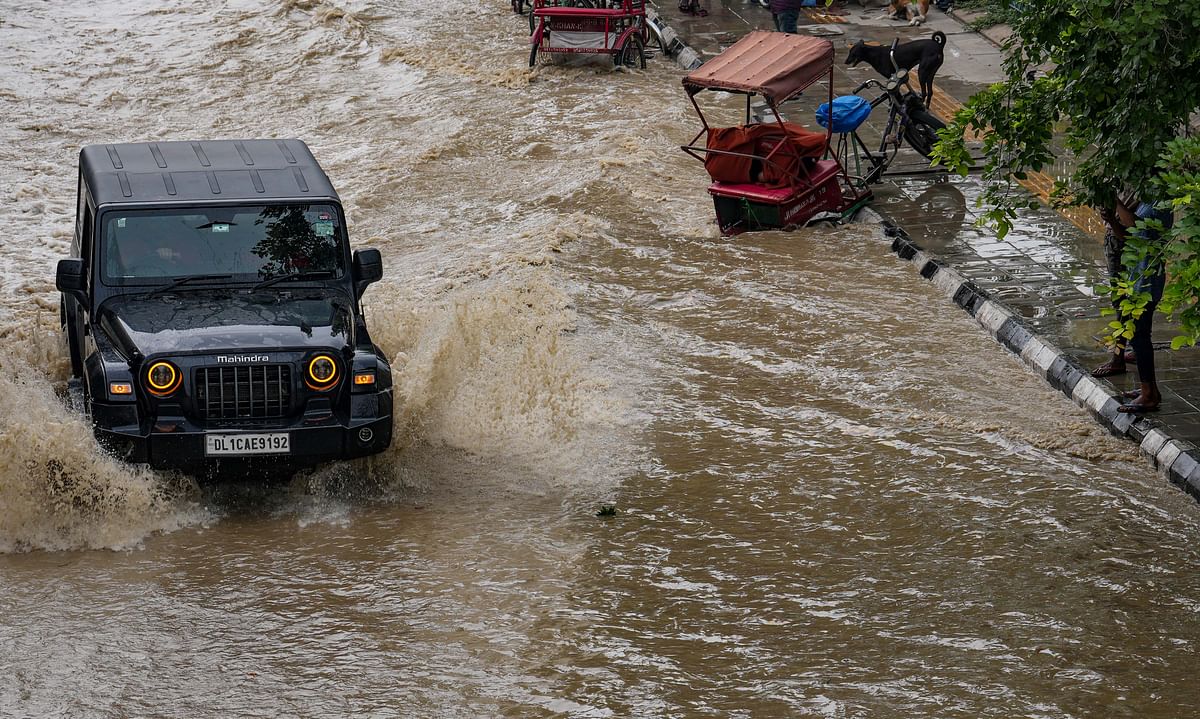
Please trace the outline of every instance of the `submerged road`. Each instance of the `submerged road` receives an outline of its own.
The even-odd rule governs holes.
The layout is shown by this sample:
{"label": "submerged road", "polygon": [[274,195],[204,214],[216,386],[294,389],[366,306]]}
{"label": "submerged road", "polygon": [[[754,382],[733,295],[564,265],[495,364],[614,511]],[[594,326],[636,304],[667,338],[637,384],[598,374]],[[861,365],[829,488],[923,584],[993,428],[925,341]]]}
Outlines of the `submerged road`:
{"label": "submerged road", "polygon": [[[655,59],[644,72],[615,72],[603,64],[526,66],[526,22],[498,0],[482,4],[465,32],[461,7],[416,2],[234,1],[216,8],[162,0],[144,4],[0,4],[0,107],[16,121],[0,126],[5,264],[0,286],[0,716],[425,716],[1186,717],[1200,711],[1193,675],[1200,635],[1199,520],[1193,501],[1164,484],[1136,455],[1009,355],[894,255],[871,227],[758,234],[731,242],[715,236],[701,167],[676,149],[696,131],[675,65]],[[122,465],[98,453],[85,425],[57,399],[64,377],[50,269],[70,243],[78,146],[99,141],[295,135],[307,139],[346,202],[352,239],[384,251],[386,280],[366,293],[373,333],[394,360],[401,429],[394,450],[367,464],[323,468],[281,487],[193,486],[188,481]],[[616,517],[596,518],[600,503],[616,504]]]}

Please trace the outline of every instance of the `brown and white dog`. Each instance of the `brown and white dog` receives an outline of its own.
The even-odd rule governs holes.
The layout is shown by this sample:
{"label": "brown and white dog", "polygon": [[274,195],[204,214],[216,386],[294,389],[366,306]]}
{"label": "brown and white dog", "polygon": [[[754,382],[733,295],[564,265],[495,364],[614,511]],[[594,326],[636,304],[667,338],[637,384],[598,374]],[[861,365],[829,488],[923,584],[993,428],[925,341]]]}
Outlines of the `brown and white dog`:
{"label": "brown and white dog", "polygon": [[930,0],[891,0],[889,4],[889,17],[902,20],[907,20],[910,26],[919,25],[925,21],[929,11]]}

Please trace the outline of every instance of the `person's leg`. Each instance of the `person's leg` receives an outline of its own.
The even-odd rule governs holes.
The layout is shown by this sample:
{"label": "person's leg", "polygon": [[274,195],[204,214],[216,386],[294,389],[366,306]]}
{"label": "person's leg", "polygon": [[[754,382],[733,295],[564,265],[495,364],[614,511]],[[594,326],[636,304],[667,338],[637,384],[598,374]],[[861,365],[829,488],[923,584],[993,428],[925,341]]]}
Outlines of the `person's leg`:
{"label": "person's leg", "polygon": [[791,10],[780,13],[780,31],[788,33],[794,34],[798,33],[797,26],[799,12],[794,10]]}
{"label": "person's leg", "polygon": [[1139,389],[1135,398],[1120,407],[1120,412],[1137,413],[1157,410],[1161,402],[1161,397],[1156,382],[1152,342],[1150,338],[1153,312],[1150,306],[1135,322],[1135,333],[1131,343],[1136,355],[1136,360],[1139,377]]}
{"label": "person's leg", "polygon": [[1136,363],[1139,376],[1139,389],[1136,397],[1131,402],[1120,407],[1120,412],[1135,413],[1158,410],[1161,400],[1161,395],[1156,382],[1155,360],[1151,335],[1153,318],[1165,281],[1165,275],[1161,272],[1149,280],[1152,299],[1135,323],[1134,335],[1130,342],[1136,356]]}
{"label": "person's leg", "polygon": [[[1091,374],[1095,377],[1108,377],[1127,373],[1126,350],[1126,343],[1124,338],[1118,338],[1114,343],[1110,357],[1107,361],[1095,368]],[[1124,321],[1120,311],[1120,300],[1114,299],[1112,303],[1119,321]]]}
{"label": "person's leg", "polygon": [[[1126,363],[1126,344],[1121,336],[1112,346],[1112,353],[1103,365],[1099,365],[1096,369],[1092,370],[1092,377],[1113,377],[1117,375],[1124,375],[1128,370]],[[1121,309],[1120,302],[1115,301],[1111,304],[1117,312],[1117,317],[1121,318]]]}
{"label": "person's leg", "polygon": [[[1106,233],[1104,240],[1105,255],[1109,273],[1110,283],[1115,285],[1117,278],[1123,276],[1121,257],[1124,245],[1124,236],[1116,233],[1110,228]],[[1126,373],[1127,369],[1125,355],[1125,343],[1123,339],[1117,339],[1113,347],[1113,352],[1109,360],[1095,368],[1091,374],[1095,377],[1105,377],[1118,375]],[[1113,298],[1112,304],[1117,313],[1118,319],[1123,321],[1120,312],[1120,299]]]}

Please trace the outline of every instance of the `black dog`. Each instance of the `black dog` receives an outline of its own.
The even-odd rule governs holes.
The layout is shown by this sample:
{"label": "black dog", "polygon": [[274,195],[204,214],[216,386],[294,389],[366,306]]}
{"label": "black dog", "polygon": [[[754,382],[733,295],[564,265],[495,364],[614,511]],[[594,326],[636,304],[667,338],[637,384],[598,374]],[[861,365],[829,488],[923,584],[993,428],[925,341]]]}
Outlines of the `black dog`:
{"label": "black dog", "polygon": [[894,51],[889,47],[870,45],[861,40],[852,46],[845,63],[854,67],[864,60],[885,77],[891,77],[899,67],[910,71],[913,66],[918,66],[918,78],[921,94],[927,107],[933,95],[933,80],[944,59],[944,47],[946,43],[946,34],[936,30],[931,39],[919,40],[897,45]]}

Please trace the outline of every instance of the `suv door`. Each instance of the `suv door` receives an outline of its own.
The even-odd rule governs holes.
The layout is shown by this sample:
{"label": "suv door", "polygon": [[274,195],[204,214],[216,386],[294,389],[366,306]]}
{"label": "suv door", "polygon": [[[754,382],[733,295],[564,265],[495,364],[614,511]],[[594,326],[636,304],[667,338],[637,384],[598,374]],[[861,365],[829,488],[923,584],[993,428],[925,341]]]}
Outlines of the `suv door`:
{"label": "suv door", "polygon": [[[82,261],[85,269],[84,276],[88,278],[85,292],[90,294],[93,284],[90,279],[90,269],[93,265],[92,256],[95,213],[88,190],[81,177],[78,190],[77,218],[72,249]],[[86,310],[72,296],[64,295],[62,299],[64,309],[63,320],[67,336],[72,376],[79,377],[83,376],[84,342],[84,333],[88,322]]]}

